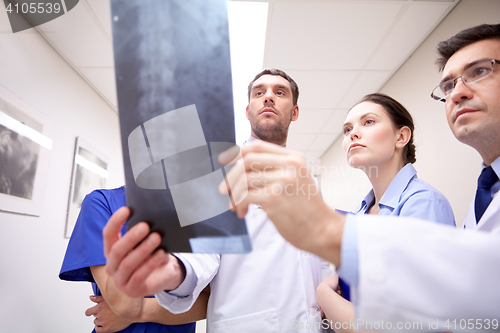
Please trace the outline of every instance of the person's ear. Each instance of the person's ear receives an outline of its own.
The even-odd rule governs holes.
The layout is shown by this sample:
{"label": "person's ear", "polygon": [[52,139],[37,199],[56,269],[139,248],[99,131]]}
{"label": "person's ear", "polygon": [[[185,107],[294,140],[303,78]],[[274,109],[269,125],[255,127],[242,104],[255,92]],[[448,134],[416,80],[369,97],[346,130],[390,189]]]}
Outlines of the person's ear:
{"label": "person's ear", "polygon": [[292,110],[292,114],[291,121],[296,121],[298,119],[299,115],[299,109],[298,105],[295,105]]}
{"label": "person's ear", "polygon": [[249,110],[248,112],[249,108],[249,105],[247,105],[246,110],[246,117],[248,121],[249,119]]}
{"label": "person's ear", "polygon": [[412,132],[408,126],[404,126],[397,130],[397,135],[396,148],[403,148],[409,141],[411,137]]}

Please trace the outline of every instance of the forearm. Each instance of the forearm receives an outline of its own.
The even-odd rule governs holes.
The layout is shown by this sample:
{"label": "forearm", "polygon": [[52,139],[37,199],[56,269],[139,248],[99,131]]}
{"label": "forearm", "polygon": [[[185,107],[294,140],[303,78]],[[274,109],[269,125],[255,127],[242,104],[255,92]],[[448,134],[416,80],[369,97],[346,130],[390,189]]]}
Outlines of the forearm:
{"label": "forearm", "polygon": [[314,232],[313,241],[307,243],[309,248],[306,250],[319,256],[334,264],[336,267],[340,267],[341,250],[343,230],[345,223],[345,215],[338,213],[325,205],[325,209],[317,215],[318,220],[317,227],[314,228]]}
{"label": "forearm", "polygon": [[355,331],[349,328],[352,326],[350,325],[355,319],[354,310],[352,304],[338,294],[328,286],[321,284],[316,293],[316,301],[323,311],[326,317],[331,323],[331,327],[335,328],[335,332],[340,333],[350,333]]}
{"label": "forearm", "polygon": [[183,254],[177,254],[180,258],[186,262],[186,275],[185,279],[180,287],[170,293],[162,292],[154,295],[160,305],[175,314],[183,313],[189,311],[196,301],[199,296],[212,280],[218,270],[220,260],[220,256],[215,254],[187,253]]}
{"label": "forearm", "polygon": [[184,313],[177,314],[173,314],[158,304],[156,298],[146,298],[143,300],[143,304],[141,312],[139,316],[134,322],[153,322],[168,325],[179,325],[197,321],[206,318],[207,304],[209,296],[209,292],[202,292],[190,310]]}
{"label": "forearm", "polygon": [[118,289],[111,278],[106,274],[104,266],[94,266],[90,268],[95,281],[98,285],[104,298],[112,310],[121,317],[130,318],[136,318],[141,312],[143,297],[133,298],[128,296]]}
{"label": "forearm", "polygon": [[[500,234],[457,229],[429,222],[408,218],[385,216],[363,216],[356,216],[359,251],[359,286],[352,289],[359,297],[353,298],[358,318],[365,321],[420,322],[427,323],[427,320],[440,321],[438,330],[445,331],[450,329],[442,326],[447,320],[459,322],[461,318],[473,318],[481,313],[481,318],[498,319],[500,306],[500,285],[498,281],[498,269],[500,265]],[[474,326],[471,331],[479,332]],[[468,285],[475,288],[463,288]],[[432,283],[421,283],[428,280]],[[460,252],[460,256],[452,255]]]}

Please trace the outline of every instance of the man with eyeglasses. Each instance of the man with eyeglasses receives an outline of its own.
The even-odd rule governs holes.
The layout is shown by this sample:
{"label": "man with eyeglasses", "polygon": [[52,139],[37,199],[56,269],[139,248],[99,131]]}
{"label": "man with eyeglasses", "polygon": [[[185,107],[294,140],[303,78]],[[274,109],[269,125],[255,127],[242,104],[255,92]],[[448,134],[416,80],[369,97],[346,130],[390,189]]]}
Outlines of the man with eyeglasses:
{"label": "man with eyeglasses", "polygon": [[[456,138],[460,141],[476,149],[483,159],[483,169],[478,180],[478,187],[475,199],[470,208],[464,224],[464,228],[491,231],[500,225],[500,197],[492,203],[489,211],[487,209],[500,188],[499,178],[500,170],[500,59],[500,25],[482,25],[464,31],[448,40],[438,44],[438,51],[441,56],[437,61],[440,71],[444,71],[441,83],[431,93],[432,97],[445,103],[446,114],[449,125]],[[487,37],[471,43],[470,39],[478,36]]]}
{"label": "man with eyeglasses", "polygon": [[[483,159],[483,170],[478,180],[478,188],[465,222],[465,231],[407,218],[363,215],[343,215],[326,206],[321,195],[291,190],[313,186],[313,179],[298,172],[284,173],[272,172],[294,167],[302,167],[306,164],[303,155],[261,142],[243,147],[244,164],[235,166],[228,175],[230,184],[240,183],[232,189],[232,196],[238,199],[240,188],[249,189],[246,198],[235,208],[240,217],[245,215],[249,203],[259,203],[284,237],[295,246],[318,255],[334,263],[339,268],[339,275],[350,284],[357,319],[355,325],[347,328],[389,331],[454,331],[491,332],[500,330],[500,180],[500,82],[500,24],[477,26],[463,31],[438,45],[440,56],[438,60],[439,69],[443,71],[443,79],[430,95],[435,99],[444,102],[449,125],[458,140],[476,149]],[[290,190],[282,195],[266,195],[265,189],[281,186]],[[247,167],[255,162],[263,162],[259,165],[269,172],[259,174]],[[221,193],[228,191],[221,185]]]}
{"label": "man with eyeglasses", "polygon": [[446,98],[452,93],[456,85],[456,81],[460,78],[464,84],[468,85],[474,83],[483,79],[487,77],[493,73],[494,65],[496,64],[500,64],[500,61],[495,59],[481,59],[465,66],[467,67],[461,75],[456,77],[457,78],[450,79],[446,77],[441,82],[433,91],[431,94],[431,97],[439,101],[446,102]]}

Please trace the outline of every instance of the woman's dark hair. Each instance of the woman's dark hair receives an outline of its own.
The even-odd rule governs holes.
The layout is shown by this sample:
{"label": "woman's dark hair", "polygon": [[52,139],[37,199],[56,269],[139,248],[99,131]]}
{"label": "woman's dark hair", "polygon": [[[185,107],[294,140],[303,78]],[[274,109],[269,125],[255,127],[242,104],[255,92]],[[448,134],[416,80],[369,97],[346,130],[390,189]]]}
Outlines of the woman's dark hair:
{"label": "woman's dark hair", "polygon": [[410,139],[403,149],[403,160],[404,164],[416,162],[416,148],[413,141],[414,123],[411,115],[403,105],[388,95],[377,93],[373,93],[365,96],[357,103],[352,107],[364,102],[371,102],[379,105],[383,107],[389,116],[394,125],[398,129],[407,126],[411,131]]}

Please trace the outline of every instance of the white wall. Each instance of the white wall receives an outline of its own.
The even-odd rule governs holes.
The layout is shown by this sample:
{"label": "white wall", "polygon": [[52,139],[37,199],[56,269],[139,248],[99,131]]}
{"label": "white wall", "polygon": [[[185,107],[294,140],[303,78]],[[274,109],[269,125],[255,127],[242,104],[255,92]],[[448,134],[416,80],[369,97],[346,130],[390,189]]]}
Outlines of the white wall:
{"label": "white wall", "polygon": [[[461,0],[458,4],[413,54],[382,88],[380,92],[390,95],[402,103],[411,112],[416,125],[415,136],[417,151],[417,161],[415,165],[420,178],[426,181],[439,190],[447,197],[453,208],[457,224],[463,224],[470,201],[475,197],[476,181],[481,169],[481,159],[475,150],[458,142],[447,125],[443,103],[432,100],[428,95],[441,79],[441,75],[434,64],[437,54],[435,50],[438,42],[446,39],[466,28],[485,23],[496,24],[500,22],[500,0]],[[332,176],[322,176],[322,184],[325,200],[333,207],[348,210],[353,210],[371,187],[365,176],[360,178],[358,173],[341,174]],[[340,137],[321,158],[323,169],[345,171],[349,168],[341,147],[342,137]]]}
{"label": "white wall", "polygon": [[41,332],[77,332],[88,333],[93,329],[92,318],[85,317],[84,310],[92,304],[88,298],[92,291],[89,283],[73,283],[59,280],[58,275],[68,241],[64,236],[65,221],[74,151],[75,139],[78,135],[98,149],[108,157],[110,176],[107,187],[117,187],[124,183],[119,135],[118,116],[95,92],[52,48],[35,30],[22,33],[0,33],[0,84],[49,118],[54,122],[53,147],[50,153],[50,162],[43,209],[41,217],[30,217],[0,212],[0,296],[0,332],[18,333]]}

